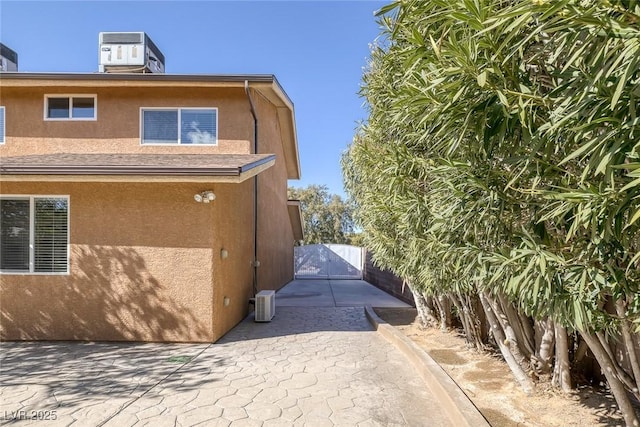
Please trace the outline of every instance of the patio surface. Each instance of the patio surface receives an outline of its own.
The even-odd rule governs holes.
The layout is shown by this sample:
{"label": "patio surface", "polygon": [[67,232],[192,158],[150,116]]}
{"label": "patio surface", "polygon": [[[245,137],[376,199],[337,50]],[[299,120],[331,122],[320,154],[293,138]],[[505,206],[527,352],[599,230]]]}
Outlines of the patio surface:
{"label": "patio surface", "polygon": [[278,306],[336,307],[359,307],[369,305],[373,307],[410,307],[410,306],[376,287],[362,280],[334,280],[312,279],[301,279],[292,281],[276,293],[276,302]]}
{"label": "patio surface", "polygon": [[370,327],[355,291],[359,288],[367,304],[404,304],[379,295],[361,283],[315,283],[302,281],[289,284],[277,294],[276,316],[271,323],[254,323],[251,315],[215,344],[152,344],[41,342],[0,342],[0,425],[111,426],[151,425],[190,426],[303,426],[438,426],[451,425],[422,380],[400,352]]}

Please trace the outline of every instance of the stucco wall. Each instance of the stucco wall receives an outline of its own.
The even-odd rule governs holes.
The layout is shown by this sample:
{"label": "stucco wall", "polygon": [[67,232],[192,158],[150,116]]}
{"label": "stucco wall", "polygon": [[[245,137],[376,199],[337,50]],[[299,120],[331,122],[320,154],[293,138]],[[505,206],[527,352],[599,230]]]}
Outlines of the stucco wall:
{"label": "stucco wall", "polygon": [[[249,299],[252,295],[253,283],[253,269],[252,265],[253,255],[253,190],[252,179],[239,184],[233,184],[215,185],[216,199],[214,203],[222,207],[214,211],[213,223],[216,228],[216,236],[213,244],[214,292],[213,311],[214,339],[218,339],[239,322],[248,314],[249,306]],[[227,257],[223,259],[222,250],[226,251]],[[226,296],[228,300],[228,305],[224,306]]]}
{"label": "stucco wall", "polygon": [[0,276],[0,331],[2,339],[105,340],[165,341],[211,341],[214,337],[212,322],[213,276],[212,255],[216,234],[212,224],[213,215],[223,215],[224,204],[207,205],[193,202],[193,194],[203,190],[199,184],[105,184],[83,183],[2,183],[2,194],[69,195],[70,275],[22,275],[4,274]]}
{"label": "stucco wall", "polygon": [[[242,320],[250,309],[248,302],[253,293],[253,178],[239,184],[61,183],[0,182],[0,194],[53,195],[70,195],[71,270],[69,275],[0,275],[0,339],[15,339],[177,341],[215,341]],[[2,89],[0,102],[6,109],[6,143],[0,146],[0,156],[54,153],[250,153],[253,148],[253,122],[245,90],[234,88],[36,88],[9,88]],[[258,256],[258,289],[278,289],[293,278],[293,234],[287,210],[287,174],[276,108],[256,92],[254,96],[259,120],[259,152],[276,154],[276,165],[259,175]],[[218,107],[219,146],[140,146],[140,106],[153,107]],[[43,121],[44,94],[97,94],[97,121]],[[211,204],[195,203],[193,194],[212,189],[217,197]]]}
{"label": "stucco wall", "polygon": [[287,176],[282,145],[279,142],[279,131],[276,108],[261,97],[255,96],[259,126],[258,153],[276,153],[276,164],[258,176],[258,259],[261,264],[258,270],[258,290],[271,289],[277,290],[293,279],[293,246],[294,241],[293,232],[287,210]]}
{"label": "stucco wall", "polygon": [[[244,90],[232,88],[95,88],[25,88],[3,87],[0,93],[0,105],[5,106],[6,144],[0,144],[0,156],[54,153],[60,152],[75,153],[165,153],[169,151],[174,154],[187,153],[250,153],[252,136],[251,117]],[[199,145],[165,146],[140,145],[140,107],[178,107],[218,107],[218,146]],[[97,94],[97,121],[47,121],[43,119],[45,94]]]}

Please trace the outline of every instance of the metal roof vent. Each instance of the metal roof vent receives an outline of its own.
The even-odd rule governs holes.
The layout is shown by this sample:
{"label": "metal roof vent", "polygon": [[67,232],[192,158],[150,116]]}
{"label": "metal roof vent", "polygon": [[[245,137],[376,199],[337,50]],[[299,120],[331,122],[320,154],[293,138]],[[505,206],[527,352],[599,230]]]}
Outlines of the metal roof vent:
{"label": "metal roof vent", "polygon": [[18,72],[18,56],[16,52],[4,45],[5,44],[0,43],[0,71]]}
{"label": "metal roof vent", "polygon": [[101,32],[99,35],[99,71],[111,73],[164,73],[165,69],[165,60],[164,56],[150,38],[143,32]]}

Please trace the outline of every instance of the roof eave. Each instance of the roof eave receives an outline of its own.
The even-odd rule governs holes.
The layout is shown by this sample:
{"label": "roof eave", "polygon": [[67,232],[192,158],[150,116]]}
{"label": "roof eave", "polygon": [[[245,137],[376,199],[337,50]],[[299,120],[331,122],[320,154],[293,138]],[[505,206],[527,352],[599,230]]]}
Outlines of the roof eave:
{"label": "roof eave", "polygon": [[[146,73],[96,73],[46,72],[8,72],[4,71],[0,73],[0,85],[7,86],[17,85],[14,81],[30,82],[34,85],[40,86],[44,82],[49,80],[53,84],[60,81],[76,82],[89,81],[121,81],[144,82],[194,82],[201,83],[205,82],[214,83],[237,83],[240,87],[246,81],[253,83],[273,83],[275,80],[275,76],[271,74],[186,74]],[[29,83],[23,83],[19,86],[24,86]]]}
{"label": "roof eave", "polygon": [[301,204],[299,200],[288,200],[287,205],[288,212],[293,232],[294,240],[299,241],[304,240],[304,224],[302,218]]}
{"label": "roof eave", "polygon": [[251,86],[262,93],[276,108],[278,121],[282,139],[288,179],[300,179],[301,175],[301,171],[298,146],[294,105],[279,83],[274,77],[272,82],[251,84]]}
{"label": "roof eave", "polygon": [[240,183],[261,173],[275,164],[275,156],[269,156],[262,160],[237,167],[215,168],[155,167],[127,166],[114,165],[108,166],[99,166],[63,165],[59,166],[39,165],[0,165],[0,182],[19,182],[23,181],[38,182],[217,182]]}

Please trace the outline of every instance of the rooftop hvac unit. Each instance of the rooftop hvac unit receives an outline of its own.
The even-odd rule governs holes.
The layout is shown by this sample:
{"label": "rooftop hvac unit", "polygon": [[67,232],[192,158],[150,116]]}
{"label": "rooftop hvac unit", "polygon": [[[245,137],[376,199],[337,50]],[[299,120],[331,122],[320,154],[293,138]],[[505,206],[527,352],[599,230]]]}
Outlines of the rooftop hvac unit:
{"label": "rooftop hvac unit", "polygon": [[275,291],[271,290],[263,290],[256,294],[255,301],[255,322],[270,322],[275,314]]}
{"label": "rooftop hvac unit", "polygon": [[0,71],[18,72],[18,56],[16,52],[4,45],[5,44],[0,43]]}
{"label": "rooftop hvac unit", "polygon": [[143,32],[101,32],[99,35],[99,72],[141,73],[164,73],[165,69],[165,60],[164,56],[148,36]]}

